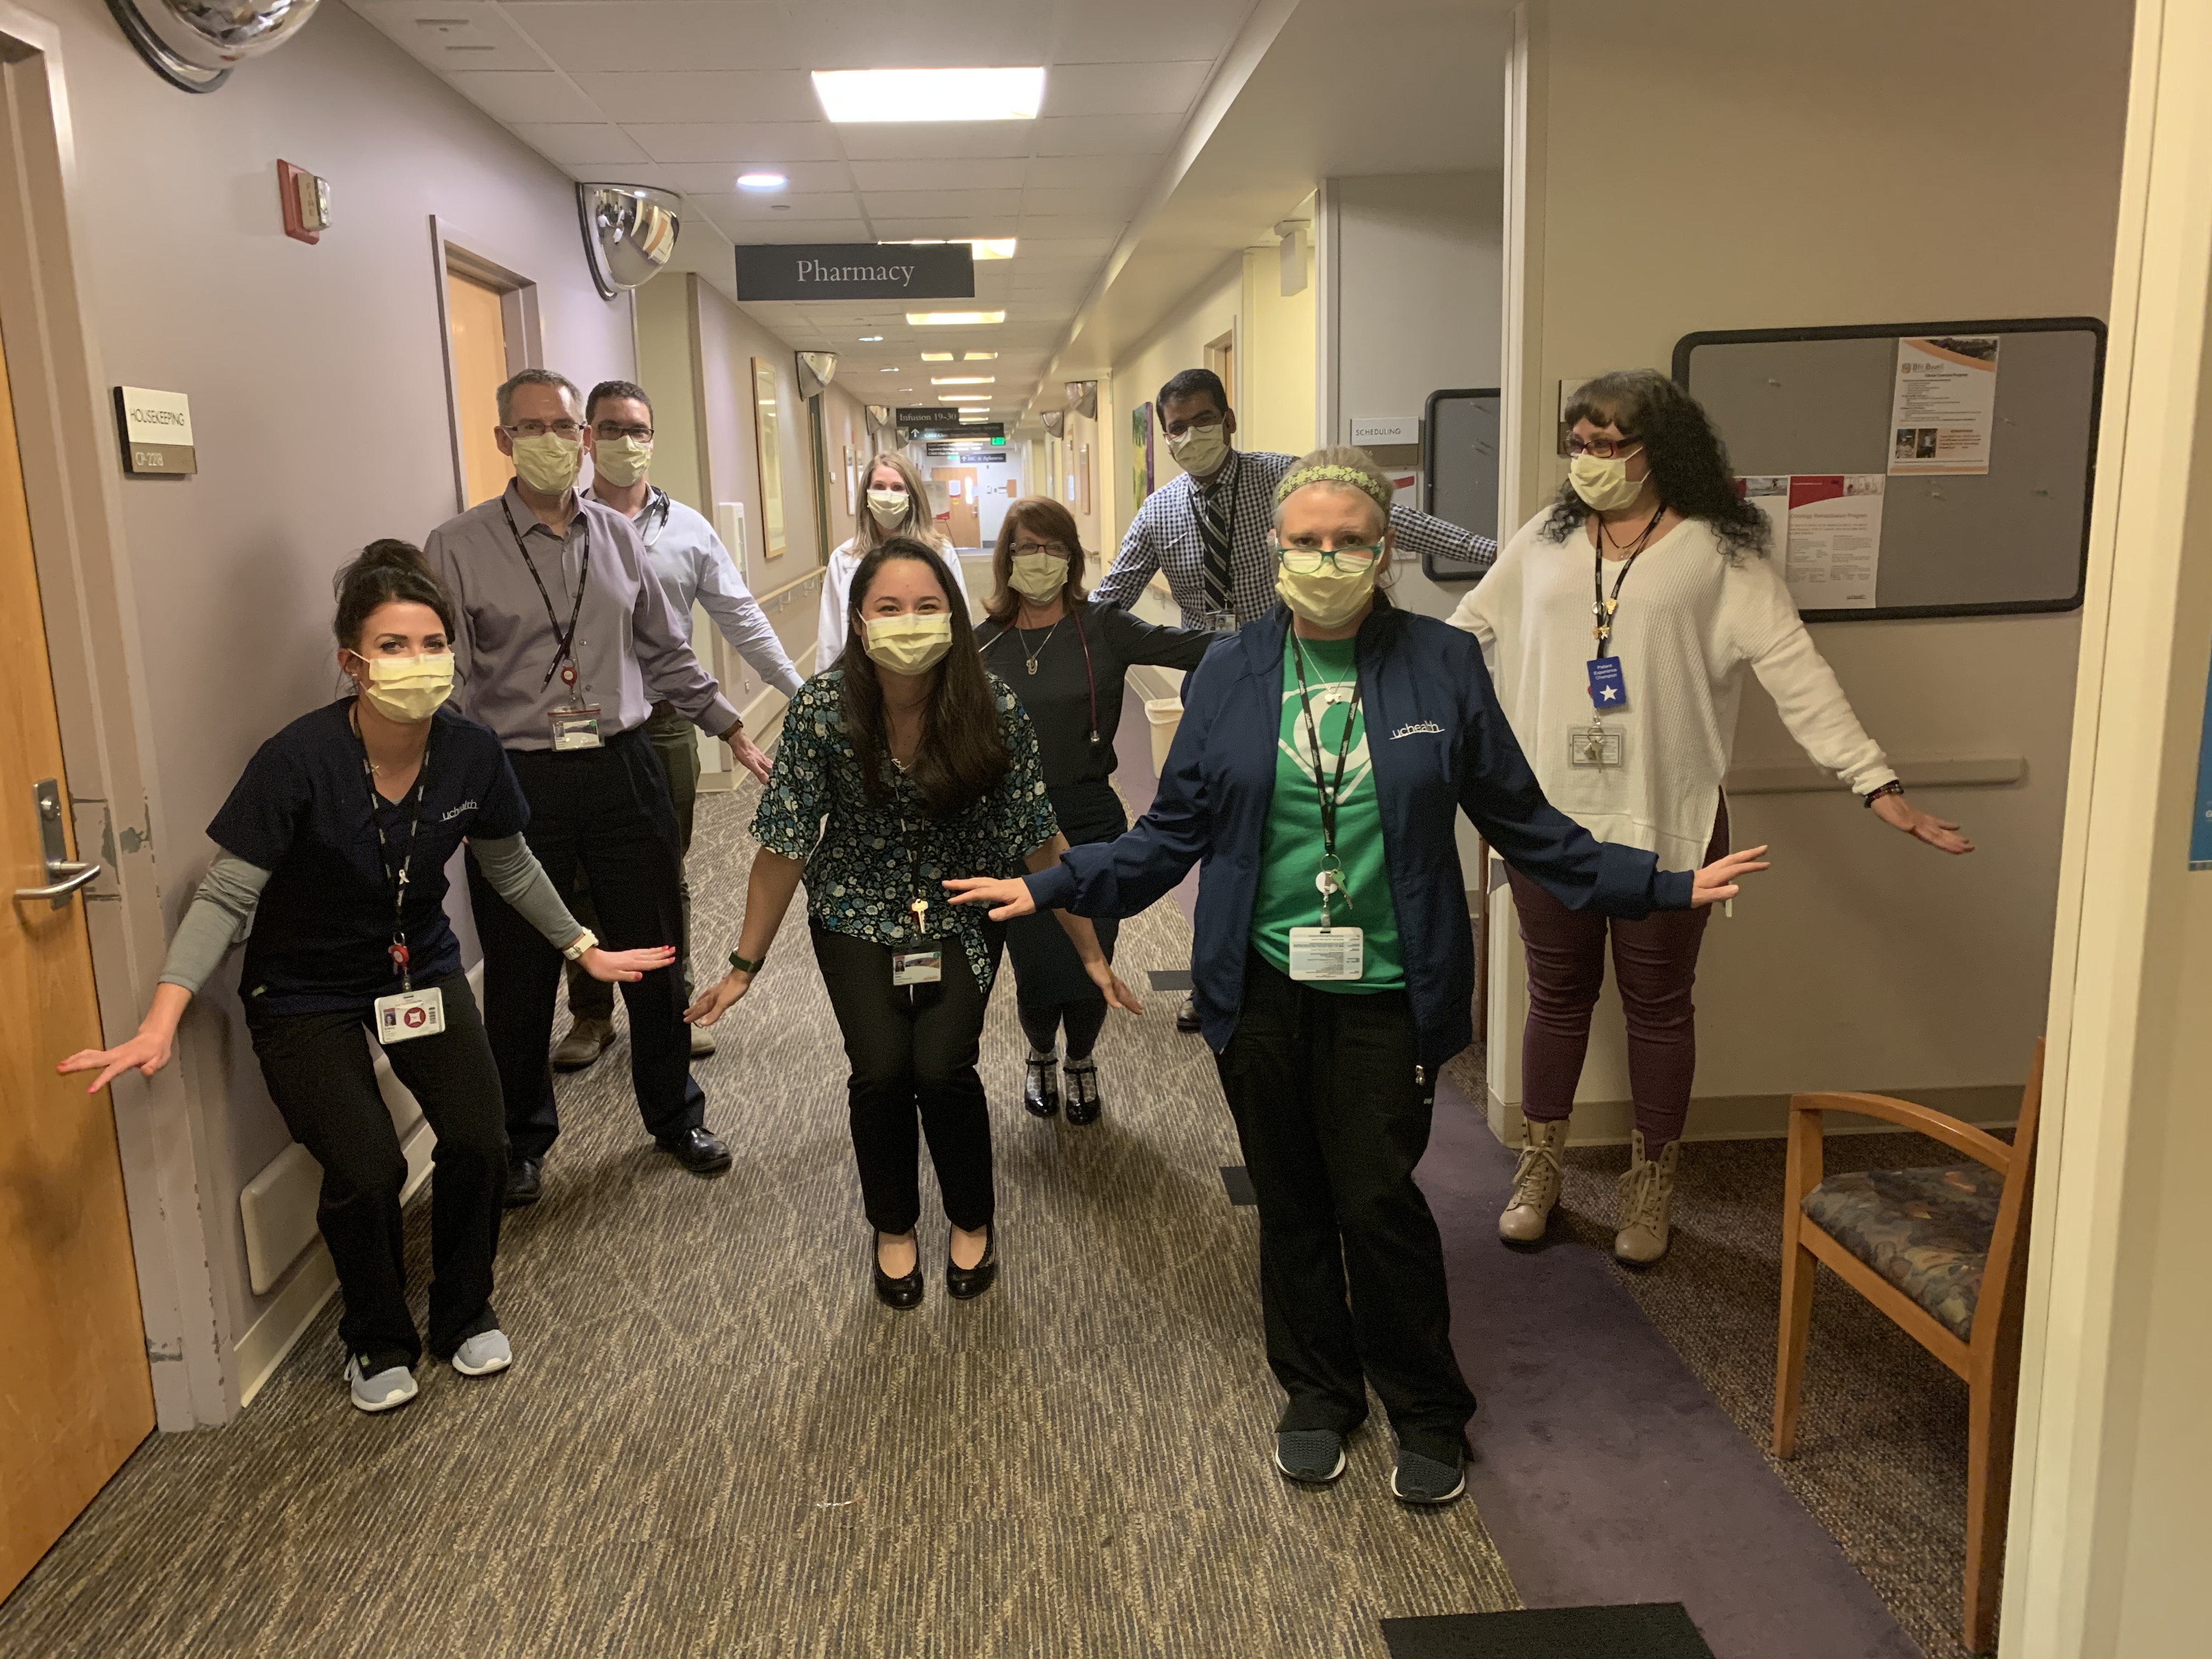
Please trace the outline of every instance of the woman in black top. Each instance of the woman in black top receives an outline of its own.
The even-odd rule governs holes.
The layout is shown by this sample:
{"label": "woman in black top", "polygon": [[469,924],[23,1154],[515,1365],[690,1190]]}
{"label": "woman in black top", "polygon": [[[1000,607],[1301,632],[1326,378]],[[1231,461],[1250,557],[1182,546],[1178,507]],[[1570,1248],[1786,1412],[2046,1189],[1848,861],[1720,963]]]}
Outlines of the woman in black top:
{"label": "woman in black top", "polygon": [[[1036,729],[1049,799],[1060,829],[1072,844],[1113,840],[1128,828],[1126,815],[1110,781],[1127,669],[1137,663],[1191,670],[1221,635],[1146,624],[1120,607],[1088,599],[1082,584],[1085,557],[1073,518],[1061,503],[1032,496],[1010,505],[995,544],[995,592],[976,635],[984,661],[1018,696]],[[1064,929],[1049,915],[1032,915],[1008,926],[1006,942],[1016,972],[1018,1011],[1029,1043],[1023,1102],[1030,1114],[1049,1118],[1061,1109],[1058,1042],[1062,1026],[1066,1032],[1066,1116],[1072,1125],[1096,1121],[1102,1104],[1092,1049],[1106,1020],[1107,1002],[1088,976]],[[1110,962],[1119,923],[1103,919],[1094,925]]]}
{"label": "woman in black top", "polygon": [[380,540],[340,573],[337,584],[337,665],[355,687],[349,696],[295,720],[260,747],[208,830],[218,853],[173,940],[149,1010],[135,1036],[112,1049],[81,1051],[59,1064],[62,1073],[96,1071],[92,1093],[129,1068],[150,1077],[168,1062],[183,1011],[240,937],[247,939],[240,991],[256,1054],[279,1113],[324,1170],[318,1221],[332,1255],[345,1305],[340,1326],[353,1404],[366,1412],[390,1410],[416,1396],[413,1368],[424,1346],[406,1304],[400,1201],[408,1167],[379,1089],[367,1036],[374,1034],[435,1133],[428,1348],[470,1377],[506,1370],[513,1352],[489,1303],[506,1170],[502,1097],[493,1058],[445,909],[447,861],[464,840],[495,890],[597,979],[631,981],[673,960],[672,947],[605,953],[569,914],[522,837],[529,811],[496,736],[444,705],[452,688],[453,602],[411,544]]}

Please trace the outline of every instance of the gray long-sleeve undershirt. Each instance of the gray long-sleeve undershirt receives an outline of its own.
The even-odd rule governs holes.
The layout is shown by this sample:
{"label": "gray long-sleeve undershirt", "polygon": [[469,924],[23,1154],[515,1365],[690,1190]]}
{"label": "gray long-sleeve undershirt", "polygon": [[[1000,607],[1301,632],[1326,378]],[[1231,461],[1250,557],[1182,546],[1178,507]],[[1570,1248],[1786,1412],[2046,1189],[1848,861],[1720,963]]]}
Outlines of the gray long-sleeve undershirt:
{"label": "gray long-sleeve undershirt", "polygon": [[[220,848],[173,938],[159,978],[197,994],[231,949],[247,936],[262,892],[272,873]],[[469,840],[468,849],[494,890],[556,947],[564,949],[583,932],[520,835],[501,838]]]}

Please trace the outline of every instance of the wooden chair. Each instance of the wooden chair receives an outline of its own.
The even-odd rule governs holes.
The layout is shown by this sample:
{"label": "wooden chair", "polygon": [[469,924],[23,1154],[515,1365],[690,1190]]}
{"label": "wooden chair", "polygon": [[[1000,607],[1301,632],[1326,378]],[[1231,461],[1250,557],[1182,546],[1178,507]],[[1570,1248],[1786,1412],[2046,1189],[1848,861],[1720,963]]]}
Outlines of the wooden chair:
{"label": "wooden chair", "polygon": [[[1824,1264],[1968,1383],[1970,1391],[1968,1498],[1964,1638],[1977,1655],[1993,1650],[2011,1468],[2027,1261],[2027,1238],[2045,1053],[2039,1038],[2025,1087],[2014,1139],[2009,1146],[1961,1121],[1904,1100],[1852,1092],[1794,1096],[1790,1122],[1772,1451],[1780,1459],[1794,1453],[1817,1261]],[[1823,1114],[1831,1109],[1876,1118],[1929,1135],[1976,1161],[1958,1168],[1865,1172],[1823,1180]]]}

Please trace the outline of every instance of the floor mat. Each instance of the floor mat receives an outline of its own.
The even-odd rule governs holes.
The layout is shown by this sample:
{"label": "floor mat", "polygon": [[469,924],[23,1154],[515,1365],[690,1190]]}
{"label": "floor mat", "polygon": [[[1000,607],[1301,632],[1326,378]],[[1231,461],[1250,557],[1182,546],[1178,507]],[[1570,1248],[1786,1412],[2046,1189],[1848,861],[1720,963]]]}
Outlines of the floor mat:
{"label": "floor mat", "polygon": [[1383,1620],[1382,1627],[1391,1659],[1712,1659],[1712,1653],[1680,1603],[1657,1603],[1626,1607],[1514,1611]]}

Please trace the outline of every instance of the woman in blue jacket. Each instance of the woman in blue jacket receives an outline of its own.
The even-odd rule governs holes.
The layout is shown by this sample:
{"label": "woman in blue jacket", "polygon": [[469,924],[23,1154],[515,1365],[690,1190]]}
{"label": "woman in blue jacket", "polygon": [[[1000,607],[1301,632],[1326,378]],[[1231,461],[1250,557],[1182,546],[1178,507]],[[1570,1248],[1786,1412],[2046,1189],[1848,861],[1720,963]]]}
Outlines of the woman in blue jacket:
{"label": "woman in blue jacket", "polygon": [[1427,1143],[1437,1068],[1471,1042],[1474,960],[1453,819],[1462,808],[1502,856],[1570,907],[1631,917],[1726,900],[1765,849],[1730,855],[1698,872],[1660,872],[1651,852],[1601,843],[1547,802],[1493,695],[1479,647],[1442,621],[1394,609],[1376,586],[1389,567],[1391,483],[1362,451],[1335,447],[1310,453],[1284,477],[1275,498],[1280,607],[1206,657],[1185,684],[1186,710],[1151,811],[1118,840],[1072,848],[1057,866],[1020,880],[951,880],[957,903],[989,903],[997,920],[1053,908],[1093,918],[1137,914],[1202,864],[1193,956],[1194,995],[1259,1201],[1263,1310],[1270,1366],[1289,1397],[1277,1431],[1276,1466],[1290,1480],[1325,1485],[1343,1473],[1345,1437],[1362,1422],[1371,1382],[1400,1443],[1393,1494],[1408,1504],[1449,1504],[1464,1491],[1465,1428],[1476,1406],[1452,1352],[1441,1238],[1413,1174]]}

